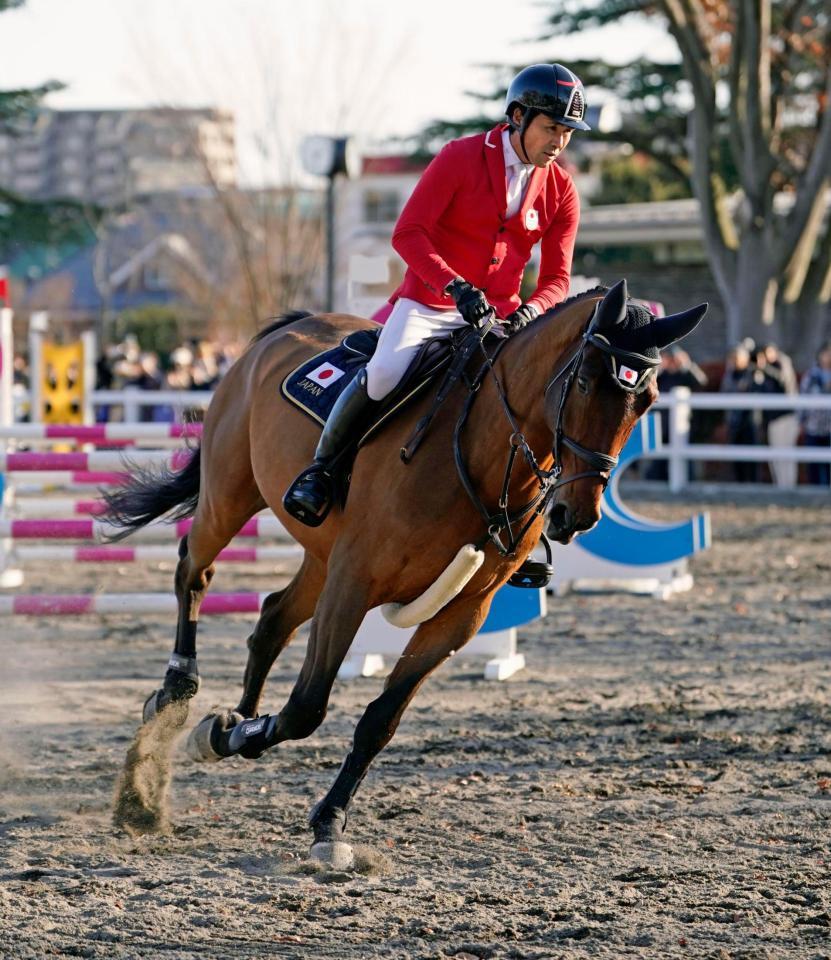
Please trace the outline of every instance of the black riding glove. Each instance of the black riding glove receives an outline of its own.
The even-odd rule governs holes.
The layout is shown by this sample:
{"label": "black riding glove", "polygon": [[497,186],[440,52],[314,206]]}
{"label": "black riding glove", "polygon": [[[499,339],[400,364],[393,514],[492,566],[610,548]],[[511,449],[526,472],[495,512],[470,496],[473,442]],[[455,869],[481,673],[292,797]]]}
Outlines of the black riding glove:
{"label": "black riding glove", "polygon": [[510,334],[514,334],[532,322],[538,315],[536,308],[529,304],[525,304],[520,306],[517,310],[508,315],[504,322]]}
{"label": "black riding glove", "polygon": [[457,278],[449,284],[446,290],[454,300],[460,313],[465,321],[475,327],[479,327],[484,320],[492,310],[483,292],[460,278]]}

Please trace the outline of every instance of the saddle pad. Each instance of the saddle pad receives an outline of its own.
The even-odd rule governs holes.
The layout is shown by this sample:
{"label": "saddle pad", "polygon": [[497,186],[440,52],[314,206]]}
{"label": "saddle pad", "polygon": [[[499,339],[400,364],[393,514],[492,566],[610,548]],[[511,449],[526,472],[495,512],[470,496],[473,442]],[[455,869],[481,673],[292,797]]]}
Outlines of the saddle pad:
{"label": "saddle pad", "polygon": [[320,425],[324,424],[336,400],[359,370],[373,354],[381,328],[376,329],[360,330],[348,335],[341,343],[308,359],[288,374],[281,385],[281,391],[284,397],[298,407]]}

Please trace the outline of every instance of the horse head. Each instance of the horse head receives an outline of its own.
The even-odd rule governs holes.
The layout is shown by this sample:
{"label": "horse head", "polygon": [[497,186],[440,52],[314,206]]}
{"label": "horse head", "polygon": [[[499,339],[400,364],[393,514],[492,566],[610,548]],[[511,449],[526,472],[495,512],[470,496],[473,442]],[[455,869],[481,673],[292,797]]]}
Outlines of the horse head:
{"label": "horse head", "polygon": [[657,399],[656,373],[662,349],[690,334],[707,311],[707,303],[658,319],[643,305],[629,301],[625,279],[620,281],[598,301],[575,351],[551,380],[546,390],[546,414],[553,433],[556,480],[549,521],[549,535],[563,544],[598,523],[603,489],[636,422]]}

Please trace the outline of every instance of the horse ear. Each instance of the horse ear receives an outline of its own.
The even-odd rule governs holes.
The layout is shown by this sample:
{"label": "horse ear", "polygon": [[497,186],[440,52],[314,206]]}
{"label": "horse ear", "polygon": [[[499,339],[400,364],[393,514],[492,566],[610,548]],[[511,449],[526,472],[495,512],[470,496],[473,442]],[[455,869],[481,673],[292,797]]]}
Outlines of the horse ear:
{"label": "horse ear", "polygon": [[626,307],[628,296],[626,280],[622,279],[609,290],[598,305],[596,319],[596,328],[609,331],[615,326],[621,324],[625,320],[627,311]]}
{"label": "horse ear", "polygon": [[648,329],[655,347],[662,349],[686,336],[696,327],[707,311],[709,304],[705,302],[685,311],[654,320]]}

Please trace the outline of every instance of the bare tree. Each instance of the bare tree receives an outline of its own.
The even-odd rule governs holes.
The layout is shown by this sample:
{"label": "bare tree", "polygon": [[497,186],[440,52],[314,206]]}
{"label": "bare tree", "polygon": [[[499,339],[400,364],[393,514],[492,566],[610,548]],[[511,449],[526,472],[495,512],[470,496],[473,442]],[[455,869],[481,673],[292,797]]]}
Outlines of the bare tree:
{"label": "bare tree", "polygon": [[[831,224],[826,214],[831,196],[831,63],[828,15],[817,17],[817,5],[799,3],[777,4],[779,16],[774,30],[771,0],[693,3],[689,0],[663,0],[662,5],[681,53],[695,99],[690,116],[690,143],[692,182],[701,207],[709,259],[727,309],[729,335],[736,340],[741,332],[762,333],[773,324],[776,303],[799,304],[808,315],[829,301],[827,276],[831,267]],[[738,206],[731,224],[717,150],[720,120],[726,112],[729,147],[739,178]],[[789,345],[801,342],[815,320],[807,315],[788,331]],[[719,86],[726,81],[730,106],[720,112],[717,102]],[[795,130],[793,112],[801,112],[804,118]],[[805,93],[799,95],[801,72]],[[809,71],[819,78],[809,82]]]}
{"label": "bare tree", "polygon": [[[574,66],[589,79],[619,93],[624,103],[638,105],[617,136],[653,156],[668,169],[689,177],[700,206],[708,260],[726,310],[729,342],[747,334],[766,339],[775,334],[785,346],[806,353],[824,333],[831,294],[831,22],[827,0],[572,0],[556,6],[548,16],[549,36],[609,25],[629,15],[663,17],[680,50],[680,64],[658,64],[647,59],[616,65],[594,62]],[[686,144],[681,124],[686,113]]]}
{"label": "bare tree", "polygon": [[[292,307],[322,307],[324,236],[322,190],[306,181],[299,170],[297,147],[302,131],[338,135],[371,130],[386,110],[395,107],[385,101],[385,78],[403,52],[401,46],[380,53],[372,30],[356,30],[343,6],[331,1],[326,7],[323,27],[310,34],[286,36],[280,11],[239,29],[236,48],[224,41],[211,47],[211,56],[201,60],[195,47],[179,46],[178,66],[162,79],[155,67],[162,53],[151,35],[141,34],[140,60],[154,68],[147,87],[153,101],[175,106],[157,83],[182,91],[198,90],[216,103],[224,102],[220,80],[232,75],[250,91],[248,110],[255,118],[254,150],[248,150],[243,160],[243,180],[262,184],[255,187],[228,186],[220,180],[198,138],[190,142],[215,201],[213,212],[208,205],[201,205],[202,225],[187,238],[198,248],[210,231],[227,242],[220,268],[213,270],[214,284],[191,292],[212,309],[217,322],[227,323],[240,333],[258,328],[266,318]],[[203,257],[213,267],[217,258]]]}

